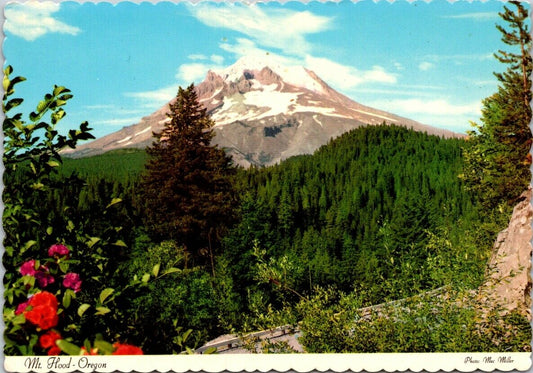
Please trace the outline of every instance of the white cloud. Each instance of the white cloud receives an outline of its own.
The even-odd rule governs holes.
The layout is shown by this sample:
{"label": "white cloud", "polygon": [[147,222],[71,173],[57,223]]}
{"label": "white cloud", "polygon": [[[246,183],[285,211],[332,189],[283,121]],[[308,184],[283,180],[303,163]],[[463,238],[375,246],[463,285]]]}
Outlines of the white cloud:
{"label": "white cloud", "polygon": [[434,67],[435,65],[432,63],[425,61],[423,62],[421,62],[418,67],[422,71],[426,71]]}
{"label": "white cloud", "polygon": [[499,18],[499,16],[497,12],[474,12],[472,13],[467,13],[451,16],[444,16],[441,18],[458,19],[469,19],[477,21],[483,21],[494,20]]}
{"label": "white cloud", "polygon": [[475,102],[464,104],[453,104],[445,99],[431,99],[423,100],[419,98],[411,98],[407,99],[378,100],[374,102],[369,106],[379,107],[388,111],[400,114],[430,114],[436,116],[442,115],[447,116],[473,115],[478,116],[481,110],[481,102]]}
{"label": "white cloud", "polygon": [[205,76],[207,71],[212,68],[212,64],[200,63],[195,62],[193,63],[189,63],[183,64],[178,68],[178,72],[176,74],[176,78],[180,81],[187,85],[193,83],[197,84],[203,80]]}
{"label": "white cloud", "polygon": [[267,51],[258,47],[257,47],[256,43],[251,40],[244,38],[237,38],[237,42],[232,44],[227,42],[222,43],[218,46],[222,49],[227,52],[233,53],[238,58],[244,56],[249,56],[264,55]]}
{"label": "white cloud", "polygon": [[399,71],[404,70],[404,66],[400,63],[399,62],[395,62],[394,65],[395,68]]}
{"label": "white cloud", "polygon": [[90,111],[92,116],[98,118],[97,120],[91,120],[90,125],[106,127],[104,126],[124,126],[134,124],[139,122],[141,118],[147,114],[147,109],[143,106],[137,106],[133,109],[114,104],[94,104],[90,105],[85,105],[81,108],[85,111]]}
{"label": "white cloud", "polygon": [[187,57],[191,60],[205,60],[209,58],[205,55],[201,54],[192,54]]}
{"label": "white cloud", "polygon": [[22,4],[13,4],[6,6],[5,13],[6,20],[5,23],[5,30],[28,41],[33,41],[42,36],[48,33],[60,33],[73,35],[77,35],[81,30],[77,27],[66,24],[52,17],[52,14],[57,12],[60,8],[60,4],[51,2],[40,2],[33,1]]}
{"label": "white cloud", "polygon": [[119,106],[115,104],[96,104],[92,105],[87,105],[83,106],[83,110],[96,111],[100,113],[111,114],[115,116],[141,116],[146,114],[145,110],[138,108],[126,108],[122,106]]}
{"label": "white cloud", "polygon": [[437,54],[427,55],[423,56],[424,60],[429,60],[434,62],[447,61],[457,62],[462,63],[468,61],[484,61],[493,59],[494,57],[492,53],[486,53],[482,54],[466,54],[444,55],[435,55]]}
{"label": "white cloud", "polygon": [[124,93],[124,96],[133,98],[141,102],[142,107],[149,109],[157,109],[175,97],[177,92],[179,88],[178,84],[154,90],[145,91],[139,92],[128,92]]}
{"label": "white cloud", "polygon": [[340,90],[347,91],[365,83],[384,83],[393,84],[397,82],[397,78],[396,74],[387,72],[383,67],[377,66],[373,66],[372,70],[361,71],[351,66],[341,64],[326,58],[321,58],[306,56],[304,65],[315,73],[330,85]]}
{"label": "white cloud", "polygon": [[241,6],[236,3],[223,8],[203,3],[190,7],[191,13],[200,21],[209,26],[230,29],[244,34],[262,46],[279,49],[288,54],[304,55],[310,51],[311,46],[305,39],[305,35],[319,32],[328,29],[332,22],[332,18],[316,15],[308,11],[298,12],[286,9],[263,9],[257,5],[251,5]]}
{"label": "white cloud", "polygon": [[421,90],[408,90],[404,89],[405,85],[402,85],[401,89],[394,89],[372,88],[357,88],[356,94],[366,93],[377,94],[384,94],[390,96],[405,96],[414,97],[412,96],[421,97],[426,97],[431,98],[435,97],[435,92],[429,92]]}
{"label": "white cloud", "polygon": [[269,60],[279,65],[288,67],[297,66],[303,66],[314,72],[328,84],[336,89],[346,92],[366,83],[373,83],[396,84],[398,75],[387,71],[381,66],[374,66],[369,70],[361,70],[349,65],[344,65],[327,58],[313,56],[308,54],[303,57],[296,57],[279,55],[258,47],[254,41],[244,38],[238,38],[235,44],[226,42],[220,44],[220,48],[226,51],[234,54],[237,59],[244,56],[262,58],[267,54]]}
{"label": "white cloud", "polygon": [[214,54],[210,56],[210,60],[214,63],[218,65],[219,65],[223,64],[224,60],[224,57],[219,55],[214,55]]}
{"label": "white cloud", "polygon": [[89,124],[93,125],[112,126],[125,126],[134,124],[138,123],[141,118],[141,117],[137,116],[136,117],[122,118],[103,119],[94,121],[93,121]]}
{"label": "white cloud", "polygon": [[417,98],[380,99],[366,102],[365,104],[405,117],[415,120],[422,123],[463,133],[470,129],[470,121],[476,121],[480,117],[481,111],[481,102],[473,102],[461,104],[454,103],[444,98],[437,98],[433,97],[421,98]]}

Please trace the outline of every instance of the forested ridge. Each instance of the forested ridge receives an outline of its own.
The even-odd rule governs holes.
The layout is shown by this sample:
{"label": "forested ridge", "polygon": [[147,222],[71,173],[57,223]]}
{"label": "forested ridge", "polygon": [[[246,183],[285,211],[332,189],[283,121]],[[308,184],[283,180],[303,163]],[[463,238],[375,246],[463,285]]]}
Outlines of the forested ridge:
{"label": "forested ridge", "polygon": [[[276,166],[263,169],[252,169],[241,173],[243,203],[242,221],[226,239],[226,252],[234,252],[232,260],[237,260],[243,266],[250,262],[243,253],[250,255],[254,240],[272,256],[287,255],[300,271],[292,274],[300,291],[311,291],[314,284],[322,285],[333,284],[344,291],[359,287],[368,292],[368,302],[373,303],[397,297],[406,296],[420,290],[440,286],[443,279],[431,279],[428,261],[433,254],[427,247],[430,237],[442,229],[456,239],[465,235],[479,218],[470,195],[463,190],[457,176],[461,167],[461,146],[465,140],[441,138],[385,124],[380,126],[368,126],[351,131],[318,150],[314,155],[294,157]],[[411,277],[412,283],[399,279],[400,273],[409,269],[400,267],[408,262],[417,278]]]}
{"label": "forested ridge", "polygon": [[[254,314],[259,309],[280,308],[286,303],[299,301],[297,294],[307,297],[315,293],[317,287],[330,287],[345,292],[358,291],[361,306],[402,298],[447,285],[453,285],[459,288],[474,288],[481,281],[494,235],[502,226],[483,216],[474,195],[465,190],[458,175],[462,168],[461,150],[467,139],[446,139],[393,125],[383,125],[358,128],[332,141],[311,155],[293,157],[276,166],[238,170],[235,181],[241,202],[238,211],[239,221],[222,238],[222,250],[216,260],[217,270],[212,280],[215,284],[213,290],[221,292],[218,304],[212,300],[207,301],[210,312],[223,312],[225,326],[236,330],[261,326]],[[142,151],[119,152],[83,159],[65,160],[64,173],[68,175],[77,169],[86,181],[78,192],[81,197],[77,207],[86,214],[104,208],[106,198],[119,198],[123,200],[108,218],[121,221],[128,229],[124,229],[124,241],[134,250],[124,257],[124,268],[137,267],[138,255],[144,258],[150,239],[140,220],[142,209],[138,203],[138,181],[141,174],[144,155]],[[275,273],[265,281],[259,275],[260,262],[267,262],[272,269],[285,265],[287,270],[283,278],[277,278]],[[72,196],[73,184],[65,184],[65,190],[55,196]],[[224,332],[213,324],[211,335]],[[99,216],[99,224],[105,225],[106,216]],[[285,285],[294,291],[278,291]],[[116,173],[106,170],[111,163]],[[265,252],[263,256],[257,254],[259,248]],[[195,317],[193,312],[184,319]],[[210,272],[206,265],[205,276]]]}

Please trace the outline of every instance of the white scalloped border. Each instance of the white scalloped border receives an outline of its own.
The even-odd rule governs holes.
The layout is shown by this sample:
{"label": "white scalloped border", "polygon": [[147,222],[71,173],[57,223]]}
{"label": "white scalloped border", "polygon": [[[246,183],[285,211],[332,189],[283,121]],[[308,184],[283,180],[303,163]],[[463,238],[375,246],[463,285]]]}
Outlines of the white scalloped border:
{"label": "white scalloped border", "polygon": [[[205,355],[156,355],[134,356],[60,356],[56,357],[42,356],[4,356],[1,350],[4,372],[36,373],[55,372],[61,373],[78,372],[229,372],[348,372],[382,372],[420,371],[432,372],[443,371],[478,372],[510,371],[533,372],[532,353],[526,352],[496,353],[381,353],[355,354],[245,354]],[[115,4],[126,1],[138,4],[168,2],[174,3],[187,2],[194,4],[201,2],[220,2],[249,4],[272,2],[284,3],[298,1],[307,4],[311,2],[339,2],[344,0],[46,0],[55,2],[74,1],[81,3],[108,3]],[[32,0],[0,0],[0,37],[4,40],[3,26],[4,20],[3,7],[9,2],[27,2]],[[380,0],[385,1],[430,2],[434,0]],[[0,49],[0,62],[5,63],[3,51]],[[483,0],[446,0],[450,2],[463,1],[485,1]],[[0,277],[4,276],[4,268],[0,266]],[[0,330],[3,334],[3,323],[0,319]],[[526,2],[533,4],[533,0],[518,0]],[[0,118],[3,122],[3,113],[0,112]],[[355,3],[363,0],[350,0]]]}
{"label": "white scalloped border", "polygon": [[279,372],[294,371],[298,372],[323,371],[345,372],[349,370],[355,372],[365,371],[370,372],[385,371],[390,372],[411,370],[417,372],[424,370],[429,372],[458,370],[462,372],[484,371],[489,372],[497,370],[506,372],[514,370],[527,371],[532,367],[531,353],[406,353],[398,354],[378,353],[374,354],[301,354],[273,355],[263,354],[187,355],[117,356],[70,356],[50,357],[46,356],[34,357],[5,357],[4,367],[7,372],[61,372],[128,372],[132,371],[139,372],[184,372],[189,371],[218,372],[225,371],[234,372],[275,371]]}

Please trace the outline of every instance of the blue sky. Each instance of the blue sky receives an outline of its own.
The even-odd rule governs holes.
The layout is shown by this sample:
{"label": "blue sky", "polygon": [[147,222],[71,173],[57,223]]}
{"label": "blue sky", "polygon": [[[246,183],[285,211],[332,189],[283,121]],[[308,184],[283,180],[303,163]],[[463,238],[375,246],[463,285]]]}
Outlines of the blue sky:
{"label": "blue sky", "polygon": [[63,129],[73,128],[86,119],[94,129],[93,134],[98,137],[135,123],[161,106],[175,96],[178,86],[201,82],[209,69],[219,69],[230,65],[243,55],[269,53],[279,55],[290,65],[302,65],[314,71],[331,86],[356,101],[428,124],[461,132],[470,129],[469,120],[478,121],[482,100],[497,90],[497,82],[492,72],[506,69],[491,56],[499,49],[507,49],[494,25],[502,22],[498,15],[505,4],[499,1],[458,1],[453,4],[443,0],[409,2],[401,0],[392,3],[364,0],[359,2],[269,3],[250,5],[203,2],[198,4],[162,2],[157,4],[124,2],[113,5],[108,3],[40,2],[11,3],[5,6],[5,40],[3,49],[6,62],[14,67],[16,75],[23,75],[29,80],[18,86],[18,95],[26,99],[25,111],[29,112],[54,84],[63,85],[72,90],[75,97],[66,105],[67,116],[61,124]]}

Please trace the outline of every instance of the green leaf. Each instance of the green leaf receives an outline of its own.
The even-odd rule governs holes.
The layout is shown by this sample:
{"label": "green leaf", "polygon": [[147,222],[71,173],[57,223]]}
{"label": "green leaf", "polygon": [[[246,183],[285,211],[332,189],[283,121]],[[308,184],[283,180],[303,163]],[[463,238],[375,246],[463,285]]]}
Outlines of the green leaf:
{"label": "green leaf", "polygon": [[62,93],[67,93],[71,92],[70,90],[63,86],[55,86],[53,92],[54,96],[58,96]]}
{"label": "green leaf", "polygon": [[162,274],[165,275],[173,273],[180,272],[181,272],[181,269],[173,267],[172,267],[168,269]]}
{"label": "green leaf", "polygon": [[192,329],[188,329],[187,331],[183,333],[181,337],[182,337],[182,341],[185,342],[188,338],[192,332],[193,331]]}
{"label": "green leaf", "polygon": [[65,94],[58,97],[61,101],[62,100],[66,101],[74,97],[72,94]]}
{"label": "green leaf", "polygon": [[38,183],[34,183],[30,186],[35,190],[39,190],[43,189],[44,186],[45,185],[39,182]]}
{"label": "green leaf", "polygon": [[69,307],[71,303],[71,294],[67,291],[66,291],[63,297],[62,303],[64,308],[66,309],[69,308]]}
{"label": "green leaf", "polygon": [[95,315],[103,315],[108,313],[112,311],[109,308],[105,307],[96,307],[96,310]]}
{"label": "green leaf", "polygon": [[73,222],[70,219],[67,224],[67,229],[70,231],[74,230],[75,227]]}
{"label": "green leaf", "polygon": [[62,109],[60,109],[56,112],[52,113],[51,117],[52,121],[52,124],[55,124],[63,118],[66,114],[66,112]]}
{"label": "green leaf", "polygon": [[111,343],[101,340],[96,340],[94,343],[94,347],[98,349],[98,350],[102,352],[106,355],[110,355],[114,352],[114,348]]}
{"label": "green leaf", "polygon": [[150,274],[147,273],[143,275],[142,280],[143,283],[147,283],[148,282],[150,278]]}
{"label": "green leaf", "polygon": [[160,263],[157,264],[153,267],[152,272],[155,278],[156,277],[157,277],[159,273],[160,267]]}
{"label": "green leaf", "polygon": [[48,161],[47,164],[51,167],[56,167],[60,166],[60,163],[56,161],[50,160],[52,161]]}
{"label": "green leaf", "polygon": [[37,106],[36,111],[37,111],[36,114],[37,116],[43,112],[48,106],[50,101],[48,100],[41,100]]}
{"label": "green leaf", "polygon": [[3,91],[7,93],[10,83],[9,74],[13,73],[12,72],[12,68],[13,67],[9,66],[4,70],[3,85]]}
{"label": "green leaf", "polygon": [[85,303],[85,304],[80,305],[77,312],[80,317],[84,316],[83,315],[87,310],[87,309],[91,307],[90,304]]}
{"label": "green leaf", "polygon": [[106,288],[101,292],[99,297],[100,303],[102,303],[103,304],[106,299],[114,292],[114,289],[112,288]]}
{"label": "green leaf", "polygon": [[91,248],[98,242],[101,240],[99,237],[90,237],[88,242],[87,243],[88,247]]}
{"label": "green leaf", "polygon": [[56,342],[57,346],[64,352],[69,355],[80,355],[81,349],[77,346],[65,340],[59,340],[57,341]]}
{"label": "green leaf", "polygon": [[69,268],[69,263],[64,262],[60,262],[62,263],[59,263],[59,267],[61,271],[62,272],[66,274],[68,272]]}
{"label": "green leaf", "polygon": [[127,246],[122,240],[118,240],[114,242],[113,245],[119,246],[122,247],[127,247]]}
{"label": "green leaf", "polygon": [[49,235],[52,235],[53,231],[53,227],[51,226],[50,226],[46,229],[46,233]]}
{"label": "green leaf", "polygon": [[207,349],[203,351],[203,354],[215,354],[217,352],[217,348],[215,347],[211,347],[207,348]]}
{"label": "green leaf", "polygon": [[20,314],[14,317],[11,321],[14,325],[20,325],[25,323],[26,321],[24,314]]}
{"label": "green leaf", "polygon": [[84,346],[86,350],[87,351],[91,351],[92,347],[90,341],[87,339],[85,339],[84,342]]}
{"label": "green leaf", "polygon": [[37,242],[34,240],[30,240],[26,242],[24,246],[24,249],[27,250],[31,247],[35,245]]}
{"label": "green leaf", "polygon": [[4,108],[5,112],[7,112],[13,108],[20,105],[23,101],[24,100],[20,98],[16,98],[8,101]]}
{"label": "green leaf", "polygon": [[36,278],[33,276],[23,276],[23,283],[26,287],[27,286],[33,287],[35,284]]}
{"label": "green leaf", "polygon": [[120,198],[113,198],[111,202],[106,206],[106,209],[118,203],[122,202],[122,199]]}

